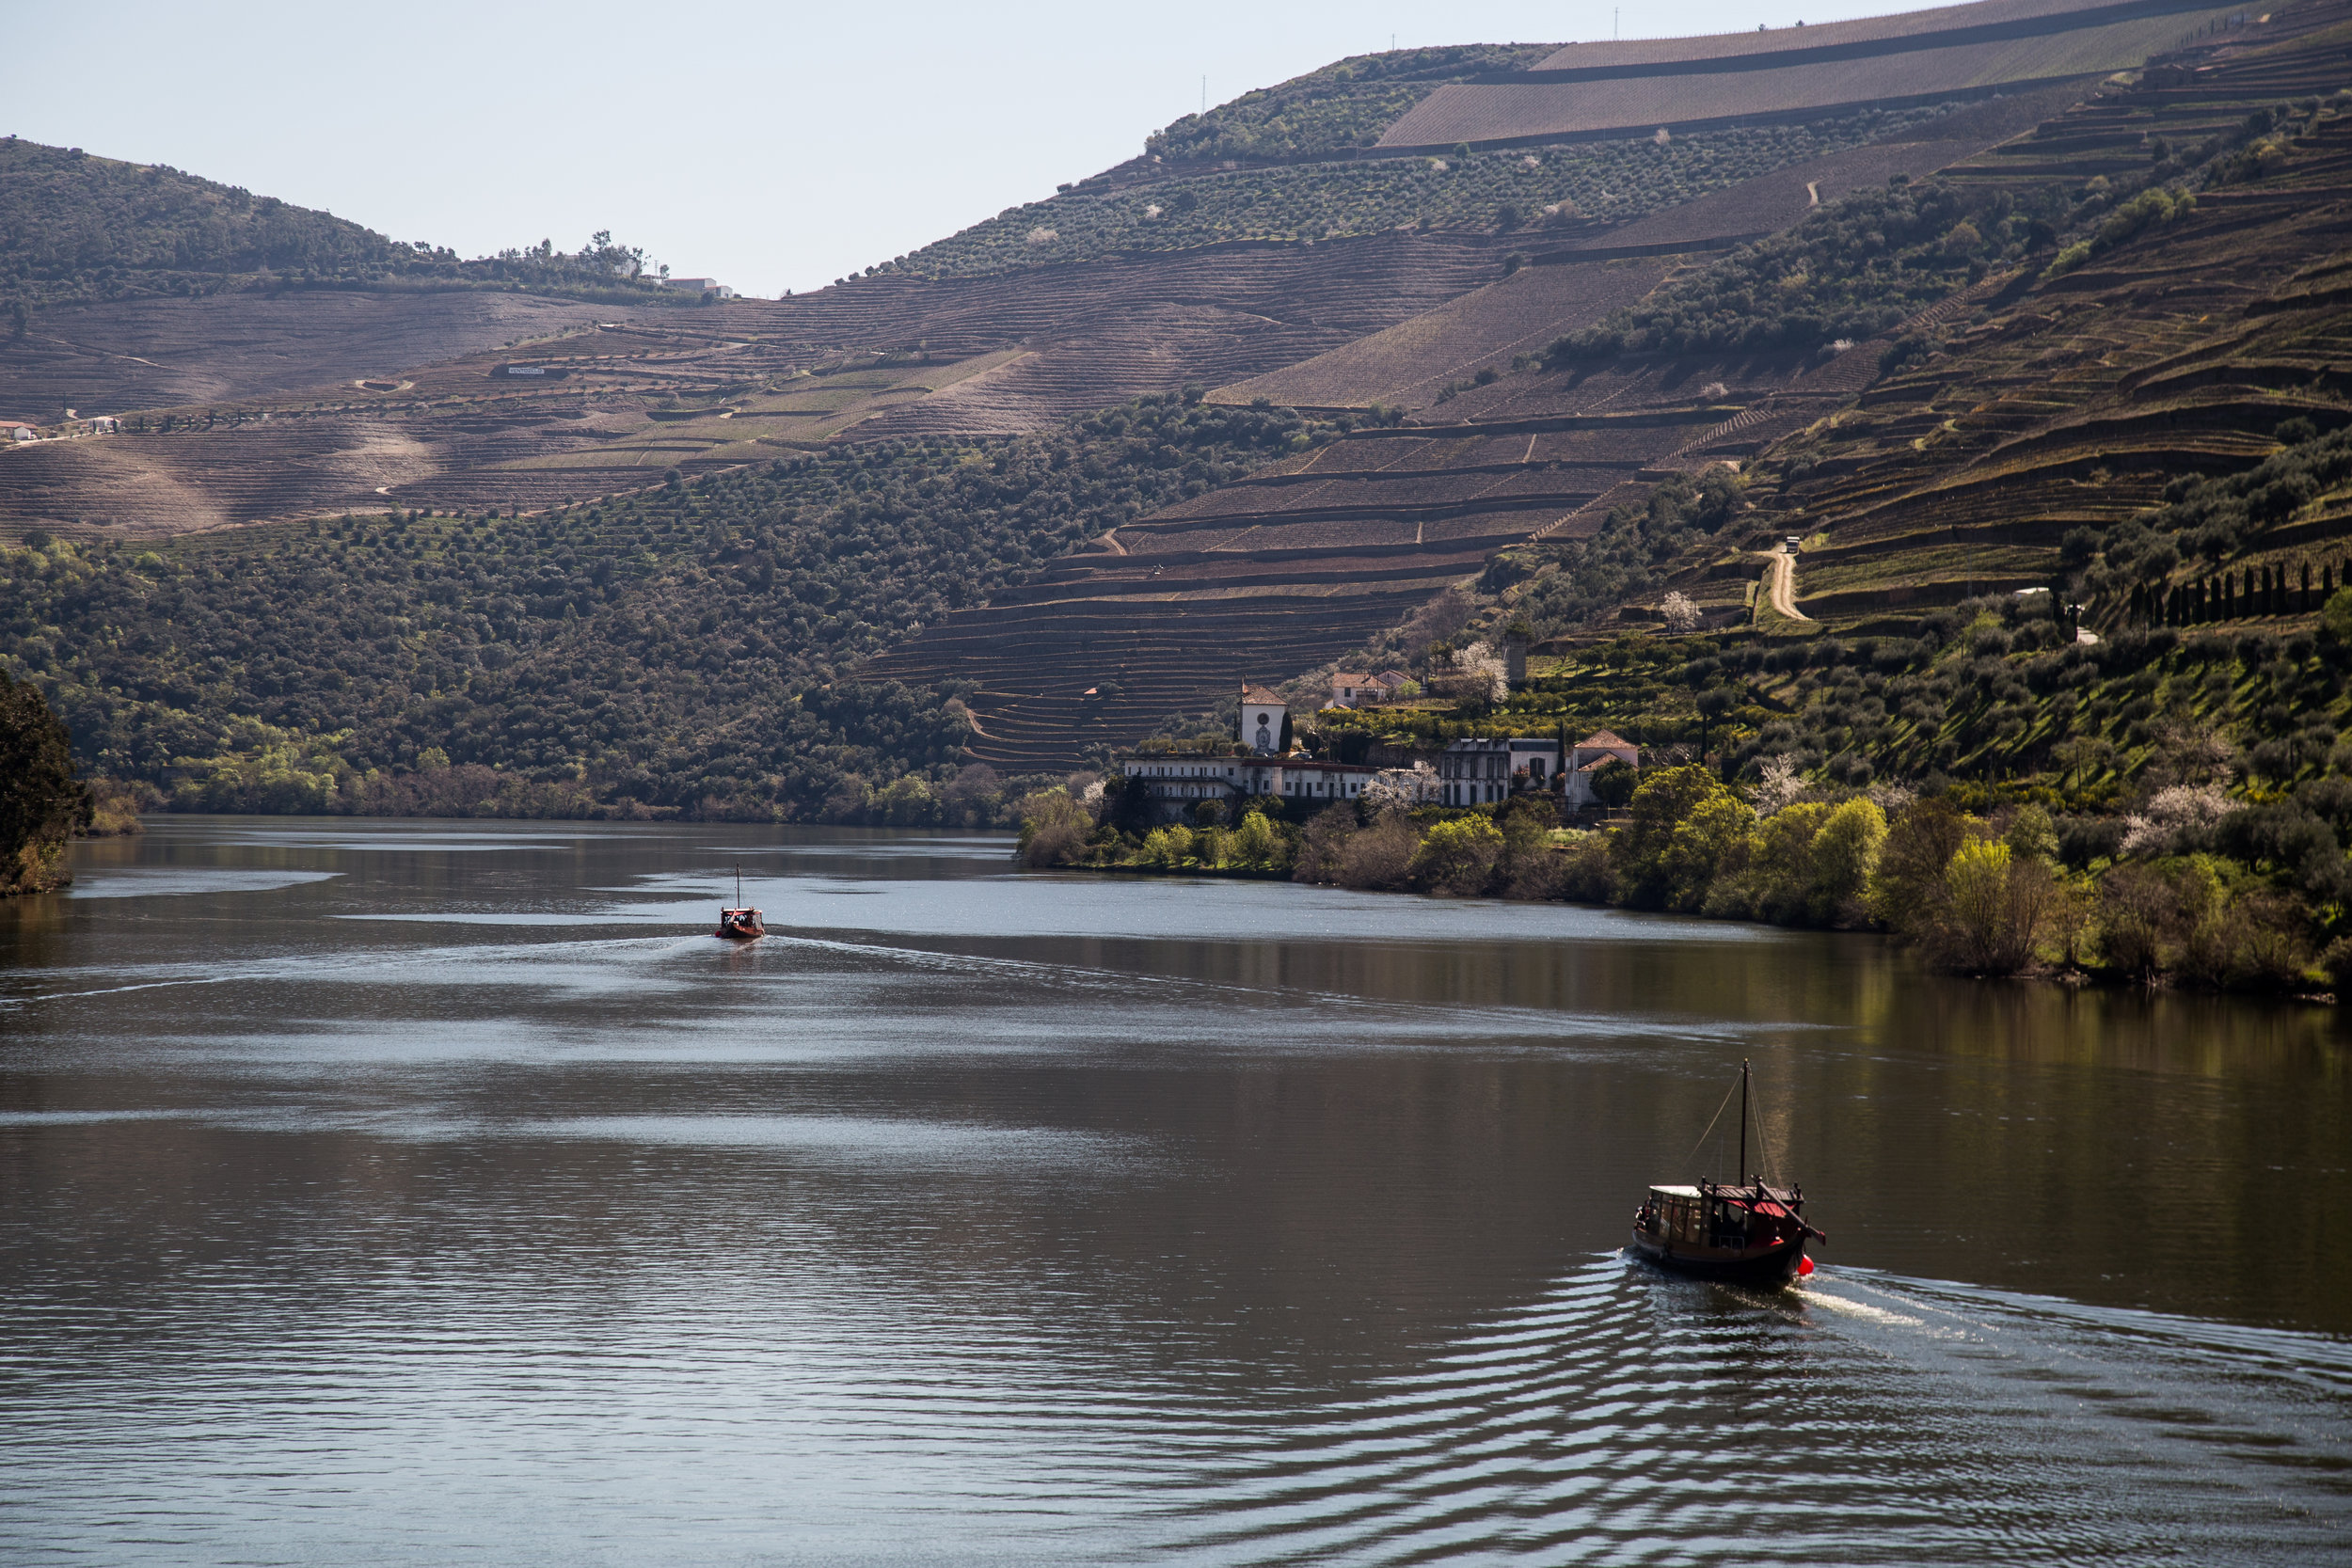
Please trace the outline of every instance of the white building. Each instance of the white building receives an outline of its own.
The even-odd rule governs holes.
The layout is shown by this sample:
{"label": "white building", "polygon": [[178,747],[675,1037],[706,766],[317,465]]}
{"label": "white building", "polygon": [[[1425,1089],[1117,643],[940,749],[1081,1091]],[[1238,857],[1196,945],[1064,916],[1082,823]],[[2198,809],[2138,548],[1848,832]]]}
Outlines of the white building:
{"label": "white building", "polygon": [[1499,803],[1514,793],[1549,790],[1561,772],[1561,750],[1557,738],[1537,736],[1454,740],[1438,758],[1438,803],[1453,806]]}
{"label": "white building", "polygon": [[1350,708],[1365,704],[1387,700],[1391,693],[1375,675],[1368,673],[1341,671],[1334,673],[1330,679],[1331,695],[1329,706]]}
{"label": "white building", "polygon": [[1640,764],[1639,748],[1602,729],[1569,749],[1564,802],[1570,805],[1594,804],[1591,784],[1593,774],[1613,760],[1622,761],[1638,770]]}
{"label": "white building", "polygon": [[712,277],[673,277],[661,280],[661,286],[670,289],[714,294],[721,299],[736,298],[736,291]]}
{"label": "white building", "polygon": [[1120,760],[1122,777],[1142,779],[1152,802],[1155,821],[1184,820],[1203,800],[1220,803],[1229,821],[1237,818],[1242,802],[1249,797],[1276,797],[1317,805],[1356,800],[1377,783],[1407,804],[1418,804],[1436,796],[1435,774],[1425,768],[1403,769],[1311,760],[1303,757],[1245,756],[1208,757],[1164,754],[1135,754]]}
{"label": "white building", "polygon": [[1260,755],[1278,755],[1281,749],[1281,734],[1287,712],[1285,699],[1269,689],[1246,684],[1242,687],[1239,726],[1241,742]]}
{"label": "white building", "polygon": [[38,430],[28,425],[11,424],[0,427],[0,434],[4,434],[11,440],[17,442],[31,442],[39,439]]}

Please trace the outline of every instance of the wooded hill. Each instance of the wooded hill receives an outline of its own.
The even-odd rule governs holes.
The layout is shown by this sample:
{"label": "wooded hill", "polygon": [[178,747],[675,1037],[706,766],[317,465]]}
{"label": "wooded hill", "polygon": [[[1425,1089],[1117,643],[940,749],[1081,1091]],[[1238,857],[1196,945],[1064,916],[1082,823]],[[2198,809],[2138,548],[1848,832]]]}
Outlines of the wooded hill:
{"label": "wooded hill", "polygon": [[156,294],[182,296],[248,288],[511,288],[637,302],[659,296],[641,273],[644,254],[599,235],[576,254],[558,253],[550,243],[466,261],[446,247],[397,242],[348,220],[159,166],[143,166],[11,137],[0,139],[0,308],[20,336],[36,308]]}
{"label": "wooded hill", "polygon": [[952,692],[854,679],[858,659],[1026,576],[1091,530],[1208,488],[1327,435],[1289,413],[1204,408],[1170,396],[1133,404],[1041,438],[848,447],[529,517],[367,515],[184,536],[146,551],[34,539],[0,555],[1,631],[12,663],[47,689],[95,768],[165,785],[181,803],[228,810],[483,808],[563,814],[655,809],[752,818],[861,814],[868,793],[903,779],[944,788],[961,772],[969,718]]}
{"label": "wooded hill", "polygon": [[[1053,198],[1037,244],[1009,214],[936,278],[901,264],[811,296],[653,313],[516,293],[480,297],[537,315],[533,341],[509,345],[518,316],[444,317],[404,338],[428,297],[348,291],[117,301],[40,312],[26,341],[0,347],[0,386],[119,389],[129,431],[0,451],[0,515],[47,546],[10,558],[6,654],[57,698],[89,755],[205,800],[364,800],[386,781],[477,765],[539,791],[514,809],[635,805],[750,815],[856,814],[865,790],[911,770],[933,792],[972,761],[1008,774],[1062,770],[1152,730],[1193,725],[1238,678],[1301,681],[1341,660],[1414,661],[1520,621],[1563,655],[1661,629],[1667,592],[1692,601],[1719,660],[1833,634],[1874,660],[1957,605],[2055,581],[2119,647],[2125,622],[2237,608],[2255,572],[2280,632],[2320,637],[2317,606],[2267,594],[2324,554],[2342,504],[2321,442],[2344,422],[2337,273],[2347,192],[2338,165],[2352,6],[2304,0],[2254,19],[2157,5],[2090,8],[2006,0],[1756,44],[1747,34],[1586,59],[1477,54],[1336,69],[1162,134],[1153,151]],[[1906,687],[1860,727],[1816,683],[1740,736],[1738,763],[1801,754],[1835,777],[2048,768],[2059,732],[2009,696],[1984,741],[1970,705]],[[1501,87],[1565,107],[1520,145],[1407,148],[1396,129],[1447,96]],[[1781,95],[1751,115],[1613,122],[1579,85],[1641,80],[1696,103],[1733,77]],[[218,350],[232,322],[326,343],[307,381]],[[1757,592],[1769,544],[1801,534],[1791,619]],[[2146,714],[2111,732],[2113,781],[2149,765]],[[2160,31],[2119,76],[2047,76]],[[2248,495],[2169,486],[2288,460]],[[374,335],[295,332],[292,311],[333,307]],[[1896,673],[1931,685],[1952,658],[1949,639]],[[2299,675],[2252,710],[2310,708]],[[468,355],[402,348],[469,335]],[[1847,50],[1825,73],[1796,48]],[[1024,499],[993,498],[1007,460]]]}

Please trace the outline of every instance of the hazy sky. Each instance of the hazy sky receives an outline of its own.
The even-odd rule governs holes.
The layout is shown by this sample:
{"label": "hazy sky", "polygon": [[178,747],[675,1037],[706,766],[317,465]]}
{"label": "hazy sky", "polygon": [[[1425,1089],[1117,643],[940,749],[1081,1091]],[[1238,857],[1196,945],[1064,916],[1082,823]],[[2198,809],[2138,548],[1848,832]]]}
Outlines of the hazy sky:
{"label": "hazy sky", "polygon": [[[684,275],[713,275],[750,293],[813,289],[1136,154],[1147,133],[1200,106],[1203,75],[1212,104],[1345,55],[1391,47],[1462,41],[1562,41],[1610,37],[1612,7],[1498,0],[1135,4],[730,6],[452,4],[128,4],[0,6],[0,132],[184,170],[332,212],[404,240],[432,240],[470,256],[548,238],[568,250],[603,227]],[[1621,8],[1625,38],[1741,30],[1915,8],[1898,0],[1693,0]]]}

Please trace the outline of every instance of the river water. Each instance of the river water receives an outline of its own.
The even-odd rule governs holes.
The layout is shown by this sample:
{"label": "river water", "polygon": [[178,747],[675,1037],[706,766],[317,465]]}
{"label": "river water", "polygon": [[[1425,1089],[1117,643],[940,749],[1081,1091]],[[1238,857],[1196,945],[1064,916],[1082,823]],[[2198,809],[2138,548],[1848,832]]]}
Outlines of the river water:
{"label": "river water", "polygon": [[[145,838],[78,846],[72,894],[0,905],[0,1560],[11,1563],[1986,1562],[2344,1560],[2352,1533],[2352,1036],[2327,1008],[1933,980],[1877,941],[1550,907],[1422,900],[1270,884],[1014,874],[1004,837],[700,827],[163,818]],[[1663,1278],[1618,1253],[1643,1187],[1735,1164],[1722,1132],[1692,1149],[1750,1057],[1772,1170],[1804,1183],[1829,1242],[1806,1288],[1769,1293]],[[707,935],[737,864],[776,934],[744,948]]]}

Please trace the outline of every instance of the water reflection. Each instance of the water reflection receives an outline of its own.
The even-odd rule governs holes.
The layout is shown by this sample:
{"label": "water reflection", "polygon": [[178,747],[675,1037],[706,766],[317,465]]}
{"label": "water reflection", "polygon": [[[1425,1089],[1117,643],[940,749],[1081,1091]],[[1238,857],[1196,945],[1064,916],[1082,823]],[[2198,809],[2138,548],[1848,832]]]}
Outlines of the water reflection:
{"label": "water reflection", "polygon": [[[13,1332],[0,1340],[0,1558],[167,1561],[553,1560],[2308,1560],[2341,1537],[2348,1513],[2344,1034],[2323,1009],[1935,981],[1875,942],[1552,909],[1428,903],[1277,886],[1010,877],[1000,838],[708,828],[170,821],[147,839],[81,847],[85,884],[173,891],[0,905],[0,1274]],[[1756,1060],[1775,1164],[1805,1181],[1833,1241],[1812,1291],[1764,1298],[1656,1278],[1613,1254],[1642,1183],[1677,1174],[1742,1056]],[[781,934],[743,948],[702,936],[738,863]]]}

